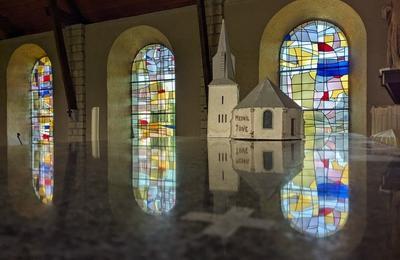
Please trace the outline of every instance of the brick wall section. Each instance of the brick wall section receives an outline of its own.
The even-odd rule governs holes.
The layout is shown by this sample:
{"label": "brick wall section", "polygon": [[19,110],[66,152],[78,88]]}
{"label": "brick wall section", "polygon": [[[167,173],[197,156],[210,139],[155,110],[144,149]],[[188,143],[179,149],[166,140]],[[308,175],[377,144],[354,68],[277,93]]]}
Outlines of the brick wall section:
{"label": "brick wall section", "polygon": [[86,142],[86,102],[85,79],[85,26],[81,24],[77,24],[64,28],[64,35],[71,73],[73,83],[76,93],[78,110],[76,116],[76,120],[71,120],[70,118],[68,129],[68,138],[70,142]]}
{"label": "brick wall section", "polygon": [[[210,61],[212,61],[212,58],[215,54],[217,50],[220,32],[221,30],[223,11],[223,0],[205,0],[206,15],[206,19],[208,35],[208,40],[210,51]],[[200,133],[204,138],[207,134],[207,108],[205,92],[205,87],[209,87],[204,85],[204,80],[201,76],[200,83],[200,110],[201,116],[200,129]]]}
{"label": "brick wall section", "polygon": [[208,114],[207,106],[207,102],[205,90],[204,77],[201,77],[200,80],[200,136],[202,137],[206,137],[207,135],[207,112]]}
{"label": "brick wall section", "polygon": [[221,28],[223,16],[223,0],[206,0],[205,2],[206,12],[206,16],[208,35],[209,45],[211,58],[215,55],[217,50],[219,39]]}

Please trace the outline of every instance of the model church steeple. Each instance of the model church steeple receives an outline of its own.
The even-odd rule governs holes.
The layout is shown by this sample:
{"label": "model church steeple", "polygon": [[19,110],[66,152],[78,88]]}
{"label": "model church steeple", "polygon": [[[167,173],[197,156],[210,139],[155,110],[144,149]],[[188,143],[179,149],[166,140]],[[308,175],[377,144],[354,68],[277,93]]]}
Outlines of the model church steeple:
{"label": "model church steeple", "polygon": [[218,47],[216,55],[213,58],[213,80],[224,79],[228,79],[234,81],[235,79],[235,58],[231,52],[230,47],[226,33],[225,23],[222,19],[222,24]]}
{"label": "model church steeple", "polygon": [[208,124],[208,137],[230,137],[230,124],[232,117],[233,108],[238,104],[239,96],[238,84],[234,82],[235,78],[235,59],[231,52],[224,21],[223,19],[217,52],[213,59],[213,80],[209,86]]}

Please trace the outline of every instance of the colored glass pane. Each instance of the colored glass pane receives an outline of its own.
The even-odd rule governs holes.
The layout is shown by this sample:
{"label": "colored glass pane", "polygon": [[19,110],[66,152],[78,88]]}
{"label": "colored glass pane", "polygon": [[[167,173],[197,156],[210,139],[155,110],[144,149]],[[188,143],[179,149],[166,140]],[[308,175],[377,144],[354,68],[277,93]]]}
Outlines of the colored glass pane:
{"label": "colored glass pane", "polygon": [[305,130],[306,135],[322,134],[342,132],[348,132],[349,110],[349,99],[348,95],[349,83],[349,49],[348,44],[343,32],[336,26],[328,22],[316,20],[308,22],[297,27],[285,37],[281,50],[280,69],[280,86],[282,90],[286,94],[302,107],[305,112],[306,125]]}
{"label": "colored glass pane", "polygon": [[170,137],[175,135],[175,60],[174,56],[170,50],[164,46],[159,44],[153,44],[147,46],[140,50],[134,60],[132,67],[132,126],[134,138],[165,137]]}
{"label": "colored glass pane", "polygon": [[133,175],[132,181],[134,197],[142,210],[147,213],[153,215],[161,215],[167,213],[174,207],[176,200],[176,163],[175,140],[174,136],[169,138],[152,138],[142,139],[138,142],[134,142],[133,149]]}
{"label": "colored glass pane", "polygon": [[47,204],[51,203],[53,198],[54,180],[54,160],[53,133],[54,123],[53,100],[53,89],[52,66],[48,57],[43,57],[36,62],[32,70],[31,77],[31,101],[32,153],[32,183],[35,194],[42,203]]}
{"label": "colored glass pane", "polygon": [[32,143],[37,144],[50,144],[53,140],[54,115],[53,110],[53,94],[52,71],[52,66],[48,57],[43,57],[36,62],[31,73],[31,112],[32,134]]}
{"label": "colored glass pane", "polygon": [[310,235],[317,238],[326,237],[332,235],[341,229],[345,224],[347,220],[349,212],[349,180],[348,157],[348,139],[346,135],[339,135],[307,137],[306,144],[304,166],[303,170],[286,184],[281,190],[281,205],[283,214],[293,228],[301,233]]}

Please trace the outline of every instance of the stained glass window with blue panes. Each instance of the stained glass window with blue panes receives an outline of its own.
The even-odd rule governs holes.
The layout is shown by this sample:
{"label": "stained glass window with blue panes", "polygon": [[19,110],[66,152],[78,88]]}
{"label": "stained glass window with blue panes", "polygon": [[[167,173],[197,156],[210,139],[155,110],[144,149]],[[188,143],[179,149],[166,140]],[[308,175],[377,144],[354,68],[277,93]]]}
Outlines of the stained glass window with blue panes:
{"label": "stained glass window with blue panes", "polygon": [[309,135],[335,133],[341,132],[342,133],[348,132],[349,124],[349,46],[345,35],[342,30],[333,24],[326,21],[316,20],[302,24],[289,33],[285,38],[282,45],[280,57],[280,86],[283,92],[285,93],[304,109],[305,127],[305,135]]}
{"label": "stained glass window with blue panes", "polygon": [[166,47],[160,44],[152,44],[141,49],[135,58],[132,67],[132,123],[133,137],[138,139],[152,137],[171,137],[175,135],[175,58],[172,52]]}
{"label": "stained glass window with blue panes", "polygon": [[53,142],[53,126],[54,122],[53,101],[53,85],[52,66],[48,57],[43,57],[36,62],[33,68],[31,76],[31,111],[32,133],[32,143],[37,144],[47,144]]}
{"label": "stained glass window with blue panes", "polygon": [[54,153],[53,138],[54,122],[53,99],[53,83],[52,66],[49,57],[43,57],[35,63],[31,73],[31,87],[30,91],[31,97],[31,130],[32,134],[31,138],[32,146],[32,183],[35,194],[42,203],[49,204],[53,201],[54,177]]}

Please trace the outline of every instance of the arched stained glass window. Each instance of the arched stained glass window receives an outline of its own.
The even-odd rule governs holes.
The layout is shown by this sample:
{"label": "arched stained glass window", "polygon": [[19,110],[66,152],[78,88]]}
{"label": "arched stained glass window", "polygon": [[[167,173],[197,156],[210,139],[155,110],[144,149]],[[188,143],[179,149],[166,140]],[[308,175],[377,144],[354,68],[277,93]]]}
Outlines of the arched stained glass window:
{"label": "arched stained glass window", "polygon": [[53,106],[53,90],[52,67],[51,63],[48,57],[43,57],[36,62],[32,71],[31,78],[31,109],[32,131],[32,143],[37,144],[48,144],[53,142],[53,125],[54,121]]}
{"label": "arched stained glass window", "polygon": [[326,237],[334,234],[343,228],[347,221],[349,212],[349,201],[350,197],[349,190],[348,147],[348,139],[342,135],[333,136],[327,137],[309,138],[306,143],[304,166],[303,171],[288,182],[281,190],[281,206],[284,217],[288,220],[291,226],[296,230],[304,234],[319,238]]}
{"label": "arched stained glass window", "polygon": [[159,215],[166,214],[174,207],[176,199],[176,182],[175,135],[175,59],[173,53],[166,47],[160,44],[152,44],[141,49],[135,58],[132,67],[132,111],[133,153],[133,169],[132,184],[135,198],[142,211],[152,215]]}
{"label": "arched stained glass window", "polygon": [[148,138],[145,143],[138,142],[134,142],[133,151],[133,170],[132,183],[135,200],[143,211],[152,215],[160,215],[168,213],[175,205],[176,201],[176,166],[175,137],[169,138]]}
{"label": "arched stained glass window", "polygon": [[286,36],[282,44],[280,62],[280,86],[283,92],[285,93],[303,108],[304,112],[305,126],[305,136],[309,135],[344,132],[348,132],[349,118],[349,48],[347,40],[344,33],[336,26],[326,21],[315,20],[303,24],[297,27]]}
{"label": "arched stained glass window", "polygon": [[35,193],[42,203],[48,204],[52,202],[54,183],[54,156],[53,138],[54,124],[53,97],[53,89],[52,66],[48,57],[43,57],[36,62],[32,70],[31,77],[31,114],[32,136],[32,182]]}
{"label": "arched stained glass window", "polygon": [[135,58],[132,67],[132,121],[133,137],[138,139],[152,137],[170,137],[175,135],[175,59],[173,53],[165,46],[158,44],[152,44],[141,49]]}

